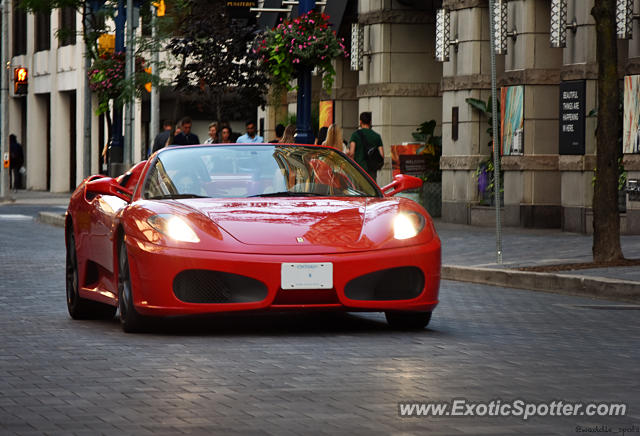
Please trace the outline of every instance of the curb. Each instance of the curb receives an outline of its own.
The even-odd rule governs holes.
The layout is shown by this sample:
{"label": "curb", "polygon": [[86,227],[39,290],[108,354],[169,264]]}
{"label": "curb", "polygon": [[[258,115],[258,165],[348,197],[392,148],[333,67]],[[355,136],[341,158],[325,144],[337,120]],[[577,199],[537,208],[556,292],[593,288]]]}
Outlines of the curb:
{"label": "curb", "polygon": [[64,228],[65,224],[65,215],[57,213],[49,212],[39,212],[37,216],[37,221],[42,223]]}
{"label": "curb", "polygon": [[511,288],[601,299],[636,303],[640,303],[640,282],[597,277],[522,271],[499,269],[467,267],[448,265],[443,265],[441,271],[441,279],[481,284]]}

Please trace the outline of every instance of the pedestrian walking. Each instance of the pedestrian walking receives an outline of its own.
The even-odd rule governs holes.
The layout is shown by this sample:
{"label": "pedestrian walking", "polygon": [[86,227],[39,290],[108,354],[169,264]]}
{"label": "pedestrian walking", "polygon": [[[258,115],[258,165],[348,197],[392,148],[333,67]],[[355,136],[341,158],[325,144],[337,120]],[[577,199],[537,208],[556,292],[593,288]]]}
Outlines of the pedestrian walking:
{"label": "pedestrian walking", "polygon": [[9,134],[10,146],[10,189],[16,190],[18,189],[22,189],[22,177],[21,170],[24,164],[24,155],[22,145],[17,142],[17,138],[15,134]]}
{"label": "pedestrian walking", "polygon": [[326,126],[319,129],[318,135],[314,143],[314,144],[318,145],[322,145],[325,141],[327,137],[328,127],[327,128]]}
{"label": "pedestrian walking", "polygon": [[270,143],[279,143],[283,136],[285,130],[285,126],[280,123],[276,125],[275,129],[275,133],[276,137],[274,140],[270,141]]}
{"label": "pedestrian walking", "polygon": [[180,146],[200,144],[200,140],[196,134],[191,133],[192,121],[190,117],[186,117],[182,119],[180,124],[181,132],[175,135],[173,141],[172,145],[176,145]]}
{"label": "pedestrian walking", "polygon": [[328,127],[326,136],[326,140],[321,144],[343,151],[343,142],[342,129],[334,123]]}
{"label": "pedestrian walking", "polygon": [[151,150],[149,155],[167,146],[170,140],[173,127],[173,122],[170,120],[163,120],[163,130],[156,135],[153,142]]}
{"label": "pedestrian walking", "polygon": [[289,124],[285,129],[282,137],[280,141],[280,143],[292,144],[295,143],[295,138],[296,128],[293,124]]}
{"label": "pedestrian walking", "polygon": [[239,137],[236,142],[239,143],[264,143],[264,138],[257,134],[256,123],[251,120],[246,122],[246,131],[247,133]]}
{"label": "pedestrian walking", "polygon": [[218,127],[219,127],[217,122],[213,122],[209,124],[209,137],[205,140],[204,144],[213,144],[218,143]]}
{"label": "pedestrian walking", "polygon": [[233,136],[233,132],[231,127],[227,124],[226,124],[222,126],[220,139],[220,143],[225,143],[225,144],[234,142],[232,138]]}
{"label": "pedestrian walking", "polygon": [[350,139],[348,155],[352,158],[375,180],[377,175],[378,168],[374,167],[377,160],[375,156],[369,155],[369,150],[373,149],[377,149],[379,154],[379,159],[384,159],[384,153],[382,139],[378,133],[371,129],[372,123],[372,116],[371,112],[363,112],[360,114],[359,129],[353,133]]}

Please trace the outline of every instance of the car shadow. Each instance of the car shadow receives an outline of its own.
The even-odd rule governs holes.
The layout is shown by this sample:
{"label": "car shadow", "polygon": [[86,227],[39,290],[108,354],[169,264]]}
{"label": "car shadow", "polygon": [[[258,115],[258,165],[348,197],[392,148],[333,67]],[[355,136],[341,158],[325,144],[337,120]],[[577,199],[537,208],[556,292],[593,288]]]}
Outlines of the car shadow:
{"label": "car shadow", "polygon": [[[255,336],[311,336],[325,334],[349,334],[372,333],[386,335],[394,335],[399,333],[419,335],[436,332],[428,328],[418,330],[402,331],[389,327],[382,314],[331,312],[307,312],[303,313],[225,313],[209,315],[193,315],[185,317],[168,317],[148,319],[144,330],[139,333],[156,334],[171,336],[216,336],[220,335]],[[117,318],[113,322],[114,326],[120,327]]]}

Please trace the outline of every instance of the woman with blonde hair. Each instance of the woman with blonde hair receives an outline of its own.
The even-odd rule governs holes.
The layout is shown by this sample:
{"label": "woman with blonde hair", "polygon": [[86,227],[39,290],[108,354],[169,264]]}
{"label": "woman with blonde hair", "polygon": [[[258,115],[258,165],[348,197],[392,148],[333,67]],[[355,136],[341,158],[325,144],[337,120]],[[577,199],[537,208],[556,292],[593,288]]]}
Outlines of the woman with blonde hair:
{"label": "woman with blonde hair", "polygon": [[343,142],[342,129],[334,123],[329,126],[327,133],[326,140],[321,144],[327,146],[332,147],[338,150],[343,150]]}
{"label": "woman with blonde hair", "polygon": [[285,129],[282,137],[279,142],[287,144],[291,144],[295,143],[295,139],[294,136],[296,131],[296,127],[294,125],[290,124],[285,128]]}

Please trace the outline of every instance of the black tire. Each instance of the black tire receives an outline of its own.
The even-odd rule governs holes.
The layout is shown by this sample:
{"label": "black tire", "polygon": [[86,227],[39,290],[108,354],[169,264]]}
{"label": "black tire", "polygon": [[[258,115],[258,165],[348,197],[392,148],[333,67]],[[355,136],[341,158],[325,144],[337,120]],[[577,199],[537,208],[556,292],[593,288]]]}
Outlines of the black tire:
{"label": "black tire", "polygon": [[139,332],[143,330],[146,324],[145,318],[136,311],[133,303],[133,299],[129,265],[126,244],[124,238],[120,242],[118,254],[118,299],[119,317],[123,330],[128,333]]}
{"label": "black tire", "polygon": [[429,324],[432,313],[430,312],[413,312],[391,311],[387,311],[385,314],[386,320],[390,327],[401,330],[420,330],[425,328]]}
{"label": "black tire", "polygon": [[66,289],[67,305],[70,316],[74,319],[112,319],[117,311],[116,307],[86,299],[81,297],[79,293],[79,279],[75,240],[72,229],[69,229],[69,235],[67,239],[66,250]]}

